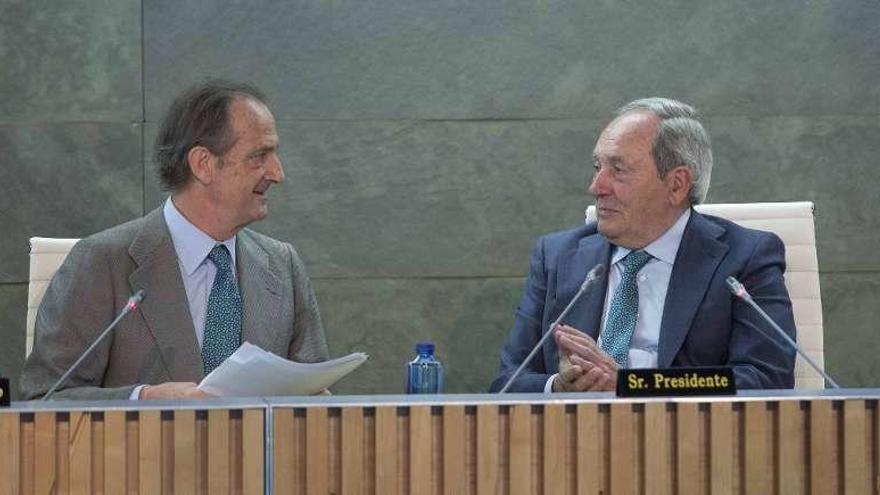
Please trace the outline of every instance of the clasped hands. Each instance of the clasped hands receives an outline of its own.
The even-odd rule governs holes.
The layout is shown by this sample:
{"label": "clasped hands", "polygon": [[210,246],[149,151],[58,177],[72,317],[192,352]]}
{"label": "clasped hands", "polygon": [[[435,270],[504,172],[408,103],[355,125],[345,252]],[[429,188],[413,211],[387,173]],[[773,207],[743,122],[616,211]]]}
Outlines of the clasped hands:
{"label": "clasped hands", "polygon": [[606,353],[599,347],[594,339],[571,326],[560,324],[553,331],[559,354],[559,371],[553,382],[552,388],[553,392],[613,391],[616,385],[618,365],[611,356]]}

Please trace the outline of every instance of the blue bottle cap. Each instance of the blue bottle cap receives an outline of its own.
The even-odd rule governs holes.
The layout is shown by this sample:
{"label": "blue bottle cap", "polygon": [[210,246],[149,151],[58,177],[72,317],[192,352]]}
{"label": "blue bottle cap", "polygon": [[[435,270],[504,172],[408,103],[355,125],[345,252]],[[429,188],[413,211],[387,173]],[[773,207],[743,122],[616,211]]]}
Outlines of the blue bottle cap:
{"label": "blue bottle cap", "polygon": [[416,352],[420,354],[433,353],[436,345],[432,342],[420,342],[416,344]]}

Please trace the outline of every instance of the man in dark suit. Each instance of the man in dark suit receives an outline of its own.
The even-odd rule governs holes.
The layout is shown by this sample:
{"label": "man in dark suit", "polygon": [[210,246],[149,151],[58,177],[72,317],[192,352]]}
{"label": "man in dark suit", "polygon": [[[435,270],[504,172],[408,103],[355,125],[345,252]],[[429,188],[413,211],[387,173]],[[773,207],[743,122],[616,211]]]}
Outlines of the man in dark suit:
{"label": "man in dark suit", "polygon": [[75,372],[55,397],[82,399],[168,399],[205,396],[195,385],[246,340],[288,359],[304,362],[326,361],[328,353],[317,304],[301,259],[293,247],[244,227],[265,217],[268,211],[267,189],[284,180],[274,119],[261,93],[253,87],[224,83],[207,83],[186,92],[176,100],[163,120],[156,142],[156,159],[161,180],[171,194],[163,206],[141,218],[78,241],[50,283],[37,315],[35,347],[26,364],[19,383],[23,399],[42,397],[138,289],[147,294],[138,311],[124,319],[115,330]]}
{"label": "man in dark suit", "polygon": [[784,285],[784,246],[775,234],[745,228],[722,219],[697,213],[691,207],[706,199],[713,159],[709,139],[691,106],[673,100],[653,98],[627,103],[602,133],[593,152],[594,175],[589,190],[596,200],[598,222],[541,237],[533,251],[526,289],[516,315],[513,329],[501,353],[500,370],[490,389],[499,391],[576,293],[589,270],[598,263],[608,265],[608,274],[576,305],[548,342],[509,390],[527,392],[614,390],[618,368],[732,365],[739,388],[792,388],[795,353],[777,337],[769,337],[760,331],[766,327],[753,310],[731,296],[724,280],[731,274],[743,282],[758,303],[794,338],[795,330],[790,300]]}

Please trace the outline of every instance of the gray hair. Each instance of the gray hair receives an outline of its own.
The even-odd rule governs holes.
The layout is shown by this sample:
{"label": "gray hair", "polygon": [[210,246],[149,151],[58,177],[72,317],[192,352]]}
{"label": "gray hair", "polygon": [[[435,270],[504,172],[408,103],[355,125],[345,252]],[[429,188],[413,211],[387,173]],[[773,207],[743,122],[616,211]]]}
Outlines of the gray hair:
{"label": "gray hair", "polygon": [[661,119],[652,149],[652,154],[661,177],[665,177],[668,172],[679,166],[685,166],[690,170],[692,177],[692,185],[689,195],[691,205],[702,203],[705,199],[709,188],[713,163],[710,139],[702,124],[697,120],[697,111],[691,106],[675,100],[664,98],[646,98],[633,101],[619,108],[616,112],[617,116],[636,111],[647,111]]}
{"label": "gray hair", "polygon": [[230,104],[237,99],[251,99],[265,104],[265,95],[258,89],[249,85],[216,80],[211,80],[190,88],[177,97],[163,118],[156,138],[154,156],[160,181],[166,191],[177,192],[192,178],[187,156],[192,147],[203,146],[216,156],[222,156],[234,145],[236,137],[233,133],[229,111]]}

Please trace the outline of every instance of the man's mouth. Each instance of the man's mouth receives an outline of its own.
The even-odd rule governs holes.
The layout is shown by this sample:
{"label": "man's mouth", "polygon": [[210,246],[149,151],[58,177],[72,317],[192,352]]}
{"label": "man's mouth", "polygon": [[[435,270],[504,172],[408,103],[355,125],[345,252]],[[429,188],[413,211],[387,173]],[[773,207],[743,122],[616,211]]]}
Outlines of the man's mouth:
{"label": "man's mouth", "polygon": [[267,191],[271,185],[271,182],[267,180],[263,180],[253,189],[253,193],[260,195],[265,195]]}

